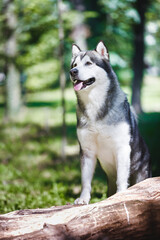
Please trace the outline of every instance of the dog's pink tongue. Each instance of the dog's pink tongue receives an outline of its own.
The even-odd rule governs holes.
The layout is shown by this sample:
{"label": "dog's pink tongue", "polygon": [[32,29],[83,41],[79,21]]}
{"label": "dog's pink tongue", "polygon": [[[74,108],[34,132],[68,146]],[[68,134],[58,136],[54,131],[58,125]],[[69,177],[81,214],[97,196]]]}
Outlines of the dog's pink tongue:
{"label": "dog's pink tongue", "polygon": [[82,87],[83,86],[83,82],[79,82],[74,85],[74,89],[75,91],[79,91]]}

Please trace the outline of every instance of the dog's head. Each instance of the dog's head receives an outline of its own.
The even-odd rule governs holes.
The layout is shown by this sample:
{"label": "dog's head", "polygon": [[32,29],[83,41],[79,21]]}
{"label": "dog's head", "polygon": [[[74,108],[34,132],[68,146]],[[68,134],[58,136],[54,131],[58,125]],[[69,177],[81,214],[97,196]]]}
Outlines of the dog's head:
{"label": "dog's head", "polygon": [[100,41],[97,46],[95,50],[91,51],[85,51],[87,52],[81,51],[81,50],[77,45],[73,44],[72,49],[72,57],[71,64],[70,77],[74,87],[74,91],[87,90],[94,87],[98,84],[101,84],[111,78],[113,74],[113,72],[109,62],[109,56],[108,51],[106,47],[102,41]]}

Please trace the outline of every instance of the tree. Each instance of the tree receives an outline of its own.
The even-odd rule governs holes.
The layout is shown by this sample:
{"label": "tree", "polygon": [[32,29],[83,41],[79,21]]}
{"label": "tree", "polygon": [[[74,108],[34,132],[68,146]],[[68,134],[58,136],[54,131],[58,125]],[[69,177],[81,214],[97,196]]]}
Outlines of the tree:
{"label": "tree", "polygon": [[3,13],[5,18],[3,30],[5,38],[6,36],[6,41],[4,54],[5,60],[6,85],[6,113],[8,118],[10,119],[14,118],[17,113],[19,112],[21,104],[21,92],[20,79],[20,75],[16,65],[17,49],[17,35],[16,31],[17,23],[17,18],[15,12],[15,8],[14,1],[10,0],[6,0],[8,1],[3,1]]}
{"label": "tree", "polygon": [[132,104],[134,107],[136,111],[136,113],[140,113],[142,112],[141,99],[141,88],[143,79],[144,65],[144,59],[145,45],[144,41],[145,23],[145,14],[147,9],[149,5],[149,0],[137,0],[134,4],[135,8],[139,14],[140,20],[140,22],[134,24],[134,47],[133,66],[133,71],[132,90]]}
{"label": "tree", "polygon": [[58,13],[59,31],[59,38],[60,42],[59,47],[59,52],[60,70],[60,85],[61,89],[62,107],[62,141],[61,156],[64,161],[66,158],[66,143],[67,139],[66,134],[66,111],[65,96],[65,92],[66,80],[64,68],[64,31],[62,18],[63,10],[63,4],[62,0],[58,0]]}
{"label": "tree", "polygon": [[77,10],[77,15],[76,13],[75,21],[73,25],[73,28],[72,37],[74,41],[82,50],[86,50],[87,48],[87,44],[86,39],[88,35],[89,30],[87,25],[83,22],[85,21],[84,14],[85,6],[83,0],[72,0],[75,10]]}

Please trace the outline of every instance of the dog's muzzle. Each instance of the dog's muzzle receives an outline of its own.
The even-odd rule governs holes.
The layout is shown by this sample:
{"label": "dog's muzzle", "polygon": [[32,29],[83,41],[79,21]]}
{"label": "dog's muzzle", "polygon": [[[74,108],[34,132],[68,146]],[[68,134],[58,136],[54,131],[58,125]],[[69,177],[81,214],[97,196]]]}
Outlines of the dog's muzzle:
{"label": "dog's muzzle", "polygon": [[78,72],[77,68],[73,68],[70,70],[70,74],[72,77],[76,77],[78,73]]}
{"label": "dog's muzzle", "polygon": [[78,76],[78,69],[76,68],[72,68],[70,71],[71,79],[73,83],[74,87],[74,90],[77,91],[78,91],[87,87],[88,86],[89,86],[95,82],[95,78],[93,77],[86,80],[80,80]]}
{"label": "dog's muzzle", "polygon": [[90,79],[83,81],[85,80],[81,81],[83,80],[76,80],[78,79],[73,80],[74,90],[77,91],[78,91],[87,87],[88,86],[92,85],[95,81],[95,80],[94,76],[93,78],[88,78]]}

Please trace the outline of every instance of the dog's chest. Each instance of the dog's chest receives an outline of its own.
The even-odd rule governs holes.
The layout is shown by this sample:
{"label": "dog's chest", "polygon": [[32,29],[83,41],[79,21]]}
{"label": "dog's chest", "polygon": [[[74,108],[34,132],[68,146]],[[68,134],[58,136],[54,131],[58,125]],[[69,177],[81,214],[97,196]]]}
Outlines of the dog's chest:
{"label": "dog's chest", "polygon": [[129,132],[129,127],[127,123],[123,122],[120,123],[116,125],[109,125],[105,124],[105,121],[97,121],[99,122],[89,123],[83,128],[78,129],[77,134],[78,132],[78,137],[82,148],[84,152],[85,151],[91,153],[97,157],[106,173],[114,176],[116,173],[116,158],[118,154],[118,152],[121,147],[129,144],[130,137]]}

